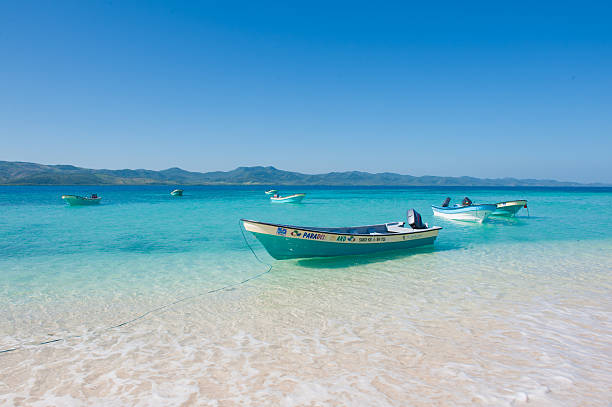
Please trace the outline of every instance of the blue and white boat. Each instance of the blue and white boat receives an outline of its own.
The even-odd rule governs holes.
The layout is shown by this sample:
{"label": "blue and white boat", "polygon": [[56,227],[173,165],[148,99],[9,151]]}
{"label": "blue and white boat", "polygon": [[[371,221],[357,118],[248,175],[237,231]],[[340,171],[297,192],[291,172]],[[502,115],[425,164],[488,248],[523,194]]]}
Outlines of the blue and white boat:
{"label": "blue and white boat", "polygon": [[461,205],[456,204],[453,206],[449,206],[450,198],[446,198],[446,199],[442,206],[436,206],[432,205],[433,215],[449,219],[462,221],[477,222],[481,223],[487,219],[497,208],[497,204],[474,204],[466,197]]}
{"label": "blue and white boat", "polygon": [[245,229],[254,235],[272,257],[279,260],[302,258],[359,255],[391,250],[398,250],[433,244],[441,227],[436,226],[430,227],[422,222],[419,214],[411,210],[408,217],[408,225],[404,222],[395,222],[373,225],[349,227],[309,227],[270,223],[241,219]]}
{"label": "blue and white boat", "polygon": [[271,197],[270,198],[271,202],[278,203],[300,203],[304,198],[306,194],[304,193],[297,193],[299,194],[295,194],[287,196],[282,197],[277,194],[276,194]]}

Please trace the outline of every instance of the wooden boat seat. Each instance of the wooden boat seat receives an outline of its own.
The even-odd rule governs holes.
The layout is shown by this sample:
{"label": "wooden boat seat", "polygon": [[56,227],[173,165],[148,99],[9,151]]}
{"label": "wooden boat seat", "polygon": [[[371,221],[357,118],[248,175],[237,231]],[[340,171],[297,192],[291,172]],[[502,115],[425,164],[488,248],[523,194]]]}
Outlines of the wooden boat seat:
{"label": "wooden boat seat", "polygon": [[407,233],[412,232],[413,229],[404,227],[405,222],[402,222],[398,223],[391,223],[385,224],[386,228],[389,233]]}

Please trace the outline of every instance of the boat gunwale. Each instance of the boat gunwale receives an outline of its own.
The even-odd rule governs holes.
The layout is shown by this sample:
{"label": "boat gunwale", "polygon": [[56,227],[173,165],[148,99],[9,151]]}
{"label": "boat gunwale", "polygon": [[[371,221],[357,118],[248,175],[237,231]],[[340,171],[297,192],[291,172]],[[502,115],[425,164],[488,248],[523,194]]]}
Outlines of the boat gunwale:
{"label": "boat gunwale", "polygon": [[[345,236],[394,236],[411,235],[417,233],[421,233],[430,232],[436,230],[442,230],[443,228],[439,226],[433,226],[426,229],[411,229],[411,231],[403,233],[379,233],[375,235],[370,234],[346,233],[325,231],[311,227],[304,227],[292,225],[275,224],[273,223],[257,221],[241,218],[241,222],[247,222],[270,226],[281,227],[312,232]],[[353,226],[347,228],[371,227],[384,225],[388,225],[386,224],[371,225]],[[400,222],[388,222],[391,223],[402,223]]]}
{"label": "boat gunwale", "polygon": [[512,200],[510,201],[504,201],[496,203],[495,205],[499,206],[500,205],[512,206],[517,205],[515,206],[522,205],[526,205],[528,201],[526,200]]}

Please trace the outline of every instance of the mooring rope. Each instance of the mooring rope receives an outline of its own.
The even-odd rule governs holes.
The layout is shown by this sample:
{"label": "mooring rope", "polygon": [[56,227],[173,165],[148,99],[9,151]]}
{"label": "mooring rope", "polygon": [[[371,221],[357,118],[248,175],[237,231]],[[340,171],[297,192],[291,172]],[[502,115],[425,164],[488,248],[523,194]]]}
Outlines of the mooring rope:
{"label": "mooring rope", "polygon": [[[182,302],[205,295],[227,290],[231,288],[239,286],[256,279],[268,273],[272,270],[272,265],[269,264],[260,259],[249,243],[243,229],[241,221],[238,221],[242,236],[247,246],[257,261],[266,266],[268,268],[263,272],[259,273],[246,279],[236,283],[226,285],[222,287],[178,299],[172,302],[147,311],[127,321],[101,329],[99,333],[125,326],[144,318],[151,314],[173,306]],[[0,354],[11,352],[22,348],[26,346],[39,346],[62,341],[70,339],[83,337],[83,335],[74,335],[55,339],[42,342],[26,343],[16,346],[17,347],[0,350]]]}

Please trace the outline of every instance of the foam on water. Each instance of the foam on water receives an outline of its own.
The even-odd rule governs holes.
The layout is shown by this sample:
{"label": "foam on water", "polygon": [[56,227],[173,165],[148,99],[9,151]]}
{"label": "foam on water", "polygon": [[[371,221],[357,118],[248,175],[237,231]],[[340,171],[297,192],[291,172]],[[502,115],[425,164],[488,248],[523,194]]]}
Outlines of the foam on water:
{"label": "foam on water", "polygon": [[[481,199],[529,198],[532,217],[477,226],[436,221],[445,228],[434,248],[423,248],[407,254],[388,253],[376,256],[275,262],[272,272],[239,288],[197,297],[120,328],[103,329],[174,300],[236,282],[265,270],[244,246],[236,220],[243,217],[297,224],[326,225],[362,224],[401,219],[406,206],[416,207],[430,224],[434,221],[425,205],[441,201],[447,192],[433,189],[403,190],[308,190],[310,205],[271,207],[259,190],[200,188],[181,201],[168,199],[163,188],[98,189],[106,202],[98,208],[65,208],[51,197],[62,193],[54,188],[2,189],[0,221],[0,345],[4,348],[26,343],[20,350],[0,355],[0,404],[15,405],[376,405],[598,405],[609,406],[612,380],[612,217],[608,205],[612,192],[535,190],[519,191],[495,190],[454,191],[458,198],[467,195]],[[46,346],[27,346],[27,342],[67,338]],[[272,261],[251,238],[258,255]],[[575,214],[566,216],[569,205]]]}

